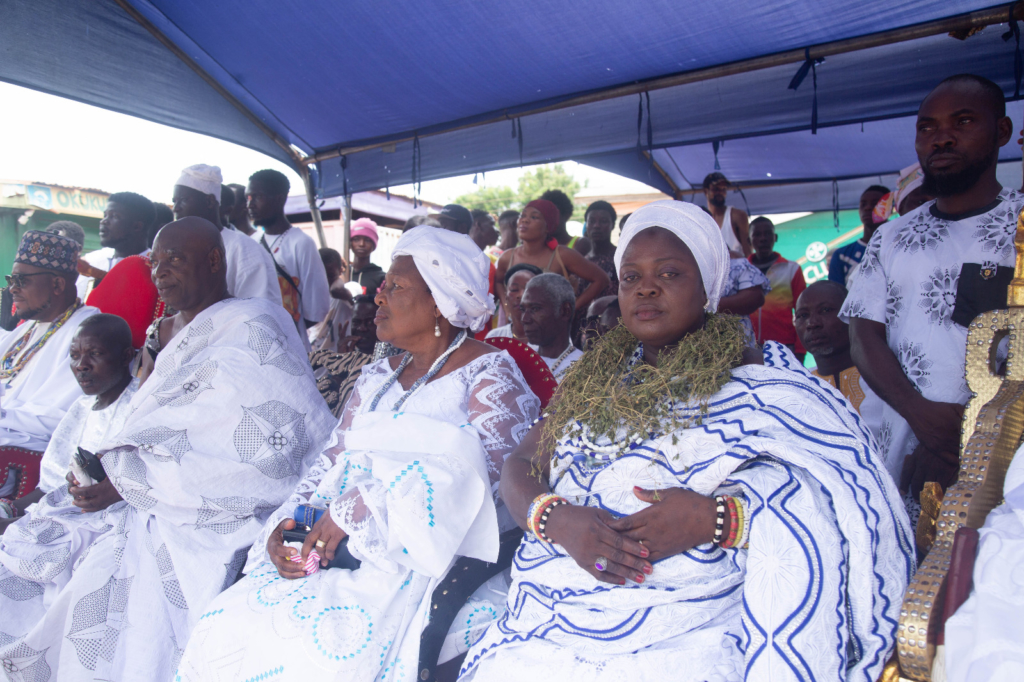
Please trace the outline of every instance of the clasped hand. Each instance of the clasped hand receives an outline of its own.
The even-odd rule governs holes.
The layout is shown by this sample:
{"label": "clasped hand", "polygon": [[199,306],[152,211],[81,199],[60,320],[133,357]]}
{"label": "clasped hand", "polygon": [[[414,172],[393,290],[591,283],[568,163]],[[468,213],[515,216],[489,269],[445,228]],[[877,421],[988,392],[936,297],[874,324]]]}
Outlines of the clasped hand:
{"label": "clasped hand", "polygon": [[[694,547],[712,540],[715,526],[715,503],[713,499],[685,489],[648,490],[636,487],[633,492],[638,498],[652,505],[631,515],[616,519],[607,511],[591,507],[561,505],[553,509],[549,517],[546,532],[551,539],[561,545],[580,567],[601,581],[622,585],[628,580],[640,583],[654,571],[651,562],[688,551]],[[604,570],[598,570],[595,564],[602,558],[608,560]]]}
{"label": "clasped hand", "polygon": [[[320,557],[320,566],[326,568],[334,558],[338,545],[348,535],[334,523],[328,509],[319,519],[308,534],[300,551],[283,543],[283,531],[295,529],[296,522],[292,519],[286,519],[279,524],[268,540],[267,549],[271,560],[283,578],[294,579],[306,577],[304,568],[308,555],[319,540],[327,544],[316,550]],[[290,559],[300,553],[302,561],[297,563]]]}
{"label": "clasped hand", "polygon": [[78,507],[84,512],[94,512],[103,510],[123,499],[118,491],[111,482],[109,477],[98,483],[88,486],[81,486],[73,474],[69,472],[65,477],[69,485],[68,492],[73,496],[73,504]]}

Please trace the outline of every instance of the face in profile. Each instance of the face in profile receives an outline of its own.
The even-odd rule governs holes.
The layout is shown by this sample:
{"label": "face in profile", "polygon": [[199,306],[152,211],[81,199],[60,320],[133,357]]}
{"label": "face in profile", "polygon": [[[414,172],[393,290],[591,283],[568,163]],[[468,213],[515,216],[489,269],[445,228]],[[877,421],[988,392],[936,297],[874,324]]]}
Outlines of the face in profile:
{"label": "face in profile", "polygon": [[402,340],[413,339],[421,335],[432,335],[435,323],[435,304],[426,284],[416,267],[411,256],[400,256],[394,259],[387,273],[384,285],[375,298],[378,308],[375,318],[378,339],[402,348]]}

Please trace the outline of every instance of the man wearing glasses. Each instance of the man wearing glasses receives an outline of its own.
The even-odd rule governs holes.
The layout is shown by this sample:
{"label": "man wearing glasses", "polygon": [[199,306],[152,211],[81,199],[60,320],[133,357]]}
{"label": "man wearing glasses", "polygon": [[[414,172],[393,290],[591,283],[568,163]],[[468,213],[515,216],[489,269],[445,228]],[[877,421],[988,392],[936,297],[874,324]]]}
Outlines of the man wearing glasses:
{"label": "man wearing glasses", "polygon": [[28,231],[23,235],[12,270],[6,278],[17,314],[24,321],[11,332],[0,332],[0,498],[14,499],[34,487],[31,481],[37,478],[40,458],[54,430],[72,403],[83,393],[70,369],[69,347],[74,332],[83,320],[99,312],[96,308],[84,306],[77,297],[76,284],[78,273],[76,268],[80,250],[79,243],[62,235],[38,231]]}

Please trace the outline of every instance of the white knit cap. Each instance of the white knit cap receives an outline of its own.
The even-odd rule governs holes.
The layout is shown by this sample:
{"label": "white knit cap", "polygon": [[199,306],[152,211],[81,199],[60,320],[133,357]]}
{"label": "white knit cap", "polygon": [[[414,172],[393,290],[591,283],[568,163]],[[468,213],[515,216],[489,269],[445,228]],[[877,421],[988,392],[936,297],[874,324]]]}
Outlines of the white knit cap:
{"label": "white knit cap", "polygon": [[622,230],[614,257],[616,272],[620,270],[622,259],[631,240],[643,230],[653,227],[661,227],[670,231],[686,244],[698,264],[708,302],[708,311],[716,312],[729,272],[729,254],[722,237],[721,230],[710,215],[694,204],[670,200],[664,200],[648,204],[633,212],[627,220]]}
{"label": "white knit cap", "polygon": [[222,175],[220,167],[203,164],[196,164],[183,170],[179,178],[175,184],[191,188],[201,193],[214,196],[219,206],[221,195]]}
{"label": "white knit cap", "polygon": [[490,260],[468,236],[422,224],[403,233],[392,252],[392,261],[399,256],[411,256],[420,274],[430,289],[435,303],[443,316],[455,327],[479,331],[492,316],[495,309],[493,297],[488,293]]}

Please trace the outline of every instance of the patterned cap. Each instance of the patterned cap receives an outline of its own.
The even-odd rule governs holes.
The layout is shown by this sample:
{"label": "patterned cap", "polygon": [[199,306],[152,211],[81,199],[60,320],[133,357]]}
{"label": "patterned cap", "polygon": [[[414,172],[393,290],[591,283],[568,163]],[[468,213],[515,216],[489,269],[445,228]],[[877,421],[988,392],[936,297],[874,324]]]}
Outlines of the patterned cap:
{"label": "patterned cap", "polygon": [[80,252],[80,245],[72,239],[58,234],[32,230],[24,233],[14,263],[21,263],[53,271],[70,274],[77,272],[77,263]]}

